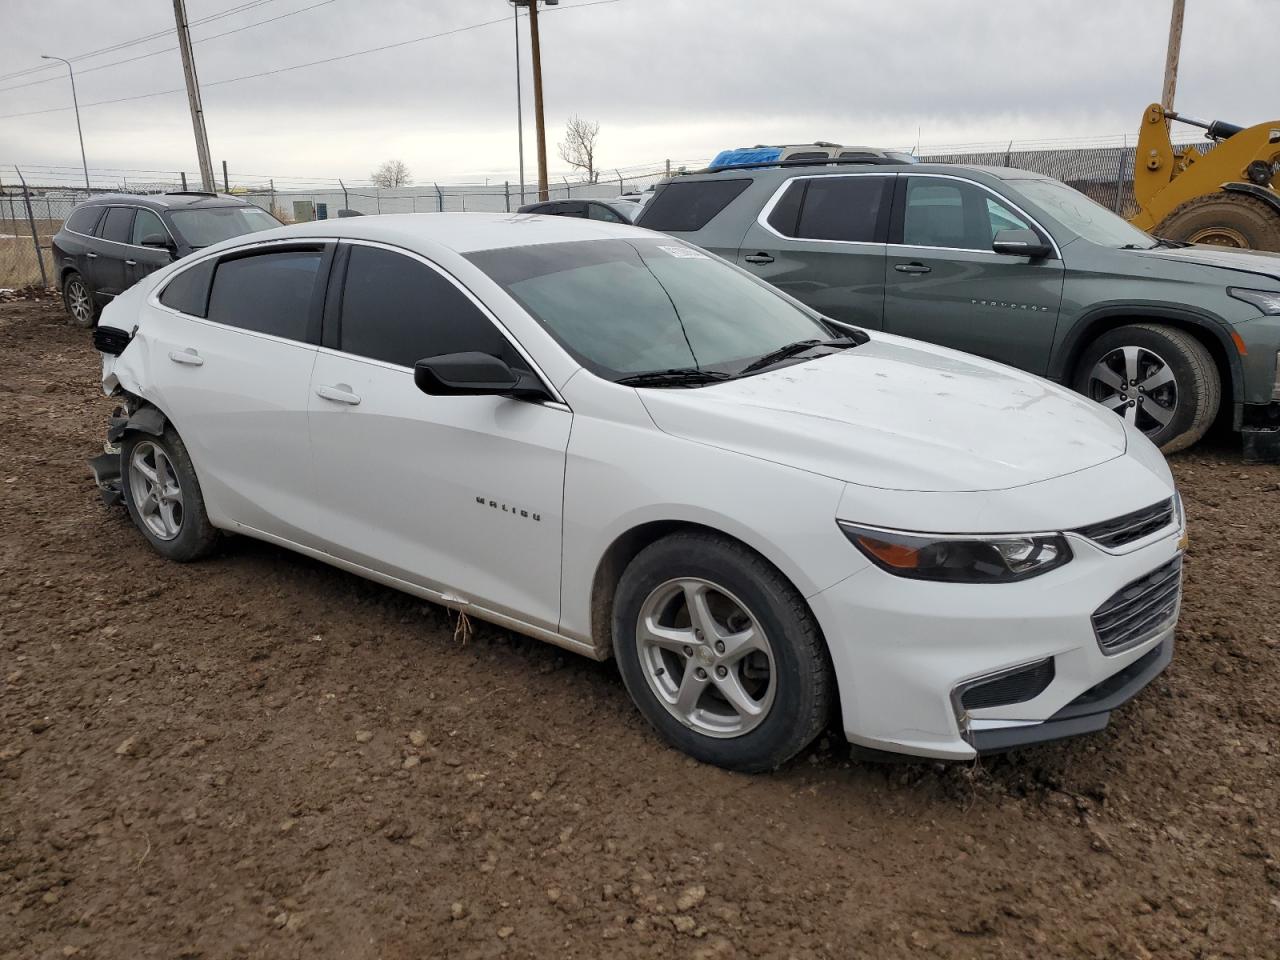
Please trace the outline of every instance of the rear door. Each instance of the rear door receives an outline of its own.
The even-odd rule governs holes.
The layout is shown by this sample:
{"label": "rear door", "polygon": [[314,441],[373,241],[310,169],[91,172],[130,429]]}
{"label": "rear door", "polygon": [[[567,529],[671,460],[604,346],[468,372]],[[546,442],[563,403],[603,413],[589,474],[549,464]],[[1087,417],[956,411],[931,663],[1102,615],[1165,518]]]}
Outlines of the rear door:
{"label": "rear door", "polygon": [[126,259],[130,259],[133,251],[130,245],[135,208],[124,206],[110,206],[98,223],[95,242],[91,242],[87,256],[89,281],[96,294],[106,299],[116,296],[126,288]]}
{"label": "rear door", "polygon": [[1033,229],[1048,239],[1047,233],[1008,201],[979,184],[959,177],[910,173],[899,176],[885,268],[885,331],[949,346],[1041,374],[1046,371],[1061,301],[1064,273],[1060,257],[1037,259],[995,253],[991,248],[995,233],[1005,229]]}
{"label": "rear door", "polygon": [[739,265],[833,319],[873,329],[881,328],[884,293],[885,244],[894,176],[890,174],[853,174],[843,175],[796,177],[784,184],[762,210],[745,235],[737,258]]}
{"label": "rear door", "polygon": [[300,543],[311,543],[314,526],[314,488],[307,421],[308,388],[317,348],[326,277],[332,256],[332,243],[295,243],[269,245],[203,262],[176,274],[160,293],[159,302],[169,315],[144,332],[151,346],[150,369],[154,400],[174,423],[189,450],[212,515],[227,522]]}
{"label": "rear door", "polygon": [[135,213],[130,237],[131,249],[125,261],[125,284],[127,288],[174,259],[170,246],[146,246],[142,241],[162,237],[176,250],[176,245],[160,217],[154,211],[144,208],[138,208]]}
{"label": "rear door", "polygon": [[345,276],[340,296],[335,291],[326,317],[325,344],[317,358],[308,403],[324,550],[371,569],[553,630],[558,623],[564,470],[572,414],[563,404],[539,403],[494,396],[429,396],[415,386],[413,364],[428,356],[471,351],[497,355],[515,367],[532,367],[478,302],[451,277],[419,256],[377,244],[346,243],[335,276]]}

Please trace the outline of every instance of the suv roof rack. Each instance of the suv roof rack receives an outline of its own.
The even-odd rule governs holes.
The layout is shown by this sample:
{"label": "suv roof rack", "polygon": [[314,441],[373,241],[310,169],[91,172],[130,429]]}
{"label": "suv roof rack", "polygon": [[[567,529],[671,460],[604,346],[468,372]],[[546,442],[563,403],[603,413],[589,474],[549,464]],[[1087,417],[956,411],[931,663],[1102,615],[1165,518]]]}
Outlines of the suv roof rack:
{"label": "suv roof rack", "polygon": [[176,191],[166,191],[163,195],[170,196],[198,196],[217,197],[220,195],[216,192],[193,190],[178,190]]}
{"label": "suv roof rack", "polygon": [[700,170],[684,171],[681,175],[701,174],[743,169],[752,169],[774,167],[844,165],[911,165],[909,161],[877,156],[867,156],[855,158],[824,158],[775,160],[736,164],[730,164],[718,167],[707,167]]}

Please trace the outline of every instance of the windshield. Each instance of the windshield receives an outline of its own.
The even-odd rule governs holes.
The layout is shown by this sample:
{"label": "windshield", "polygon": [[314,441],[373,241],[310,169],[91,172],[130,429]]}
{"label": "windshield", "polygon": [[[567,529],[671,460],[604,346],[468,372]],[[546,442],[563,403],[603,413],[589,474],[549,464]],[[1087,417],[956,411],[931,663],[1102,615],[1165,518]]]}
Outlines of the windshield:
{"label": "windshield", "polygon": [[750,362],[798,340],[831,338],[833,329],[757,281],[693,247],[670,238],[626,240],[592,240],[498,249],[470,254],[468,258],[509,293],[582,364],[599,375],[614,380],[640,373],[689,369],[737,373]]}
{"label": "windshield", "polygon": [[203,247],[245,234],[282,226],[274,217],[256,206],[229,206],[200,208],[171,211],[170,216],[176,229],[192,248]]}
{"label": "windshield", "polygon": [[1156,245],[1153,238],[1080,192],[1059,181],[1046,179],[1006,180],[1006,186],[1042,208],[1069,229],[1087,240],[1104,246],[1150,248]]}

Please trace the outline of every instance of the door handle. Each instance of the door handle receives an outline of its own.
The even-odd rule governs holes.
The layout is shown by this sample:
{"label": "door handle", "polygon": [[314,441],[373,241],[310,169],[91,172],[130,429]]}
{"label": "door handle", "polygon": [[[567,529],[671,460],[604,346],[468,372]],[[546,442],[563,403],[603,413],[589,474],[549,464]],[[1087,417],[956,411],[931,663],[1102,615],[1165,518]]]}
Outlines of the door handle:
{"label": "door handle", "polygon": [[774,257],[763,252],[743,257],[745,262],[753,264],[768,264],[774,262]]}
{"label": "door handle", "polygon": [[171,351],[168,356],[171,361],[185,365],[198,366],[202,366],[204,361],[193,348],[188,348],[184,351]]}
{"label": "door handle", "polygon": [[99,255],[95,253],[91,252],[87,252],[86,255],[88,259],[96,259]]}
{"label": "door handle", "polygon": [[132,266],[137,264],[137,260],[128,259],[123,262],[128,266]]}
{"label": "door handle", "polygon": [[899,263],[894,265],[895,270],[902,273],[913,274],[926,274],[931,272],[931,267],[917,262]]}
{"label": "door handle", "polygon": [[320,398],[349,405],[358,405],[361,401],[361,397],[350,390],[349,386],[345,384],[339,384],[334,386],[319,386],[315,392]]}

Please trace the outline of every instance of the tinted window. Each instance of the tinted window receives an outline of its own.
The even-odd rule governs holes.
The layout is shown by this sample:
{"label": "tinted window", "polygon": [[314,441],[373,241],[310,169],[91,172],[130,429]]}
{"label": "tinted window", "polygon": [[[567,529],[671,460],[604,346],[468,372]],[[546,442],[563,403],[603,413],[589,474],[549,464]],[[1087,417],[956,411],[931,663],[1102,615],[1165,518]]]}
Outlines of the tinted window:
{"label": "tinted window", "polygon": [[178,232],[192,248],[199,248],[238,236],[280,226],[280,222],[260,208],[250,205],[202,208],[171,211],[170,215]]}
{"label": "tinted window", "polygon": [[881,177],[856,176],[852,177],[818,177],[809,180],[795,235],[799,238],[850,241],[874,241],[876,234],[876,227],[889,178]]}
{"label": "tinted window", "polygon": [[438,271],[405,256],[379,248],[353,245],[343,293],[339,348],[345,352],[408,367],[426,357],[459,352],[475,351],[498,356],[516,367],[528,366],[506,339],[464,293]]}
{"label": "tinted window", "polygon": [[180,273],[170,281],[159,297],[161,304],[191,316],[206,317],[209,298],[210,281],[212,277],[215,260],[211,258],[194,267]]}
{"label": "tinted window", "polygon": [[144,239],[158,235],[168,241],[169,235],[159,217],[152,211],[145,209],[140,209],[136,212],[131,235],[131,242],[136,245],[141,245]]}
{"label": "tinted window", "polygon": [[107,240],[123,243],[129,243],[131,234],[131,228],[134,212],[133,208],[123,207],[109,207],[99,229],[98,236]]}
{"label": "tinted window", "polygon": [[603,204],[596,203],[588,204],[588,219],[617,223],[626,223],[626,219]]}
{"label": "tinted window", "polygon": [[566,350],[595,373],[614,379],[628,374],[693,366],[737,372],[746,362],[796,340],[828,338],[832,331],[767,285],[673,238],[635,239],[538,244],[471,253],[468,258],[512,295]]}
{"label": "tinted window", "polygon": [[300,341],[306,341],[322,252],[307,250],[260,254],[221,261],[216,268],[209,300],[208,319],[227,325]]}
{"label": "tinted window", "polygon": [[102,206],[83,206],[74,210],[64,225],[66,229],[86,235],[92,235],[95,226],[103,210]]}
{"label": "tinted window", "polygon": [[667,232],[695,231],[703,228],[752,182],[748,179],[712,180],[671,182],[646,205],[638,221],[639,225],[650,229]]}
{"label": "tinted window", "polygon": [[995,234],[1003,229],[1030,229],[1025,219],[980,187],[963,181],[910,176],[907,180],[906,198],[903,213],[903,244],[977,250],[989,250]]}
{"label": "tinted window", "polygon": [[808,181],[803,179],[792,183],[775,205],[768,218],[768,223],[776,230],[785,236],[794,237],[802,198]]}

